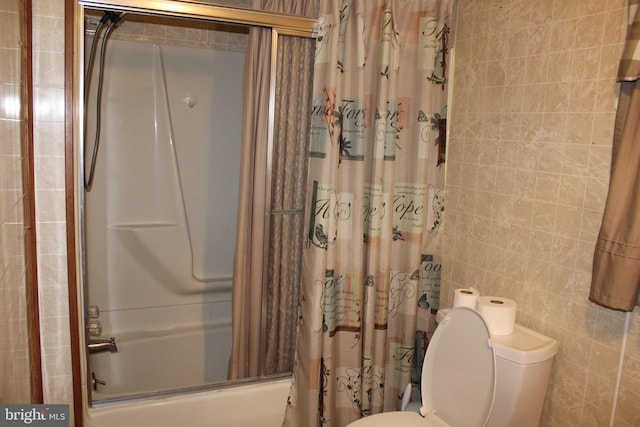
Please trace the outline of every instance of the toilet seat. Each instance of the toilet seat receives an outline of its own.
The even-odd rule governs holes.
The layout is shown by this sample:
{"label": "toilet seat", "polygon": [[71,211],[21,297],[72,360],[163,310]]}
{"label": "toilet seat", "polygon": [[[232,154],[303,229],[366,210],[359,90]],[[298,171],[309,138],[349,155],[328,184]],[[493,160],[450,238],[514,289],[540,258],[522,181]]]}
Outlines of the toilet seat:
{"label": "toilet seat", "polygon": [[477,311],[464,307],[451,310],[438,326],[427,348],[422,371],[422,406],[419,414],[411,412],[388,412],[363,418],[349,425],[351,427],[424,427],[428,426],[437,427],[453,426],[458,427],[473,427],[484,426],[489,417],[495,392],[495,356],[489,331],[486,323]]}
{"label": "toilet seat", "polygon": [[480,314],[474,310],[462,306],[451,310],[438,326],[427,348],[422,371],[422,399],[423,405],[420,411],[426,418],[430,414],[434,414],[450,425],[458,427],[471,427],[484,426],[489,416],[493,402],[496,374],[495,355],[488,326]]}

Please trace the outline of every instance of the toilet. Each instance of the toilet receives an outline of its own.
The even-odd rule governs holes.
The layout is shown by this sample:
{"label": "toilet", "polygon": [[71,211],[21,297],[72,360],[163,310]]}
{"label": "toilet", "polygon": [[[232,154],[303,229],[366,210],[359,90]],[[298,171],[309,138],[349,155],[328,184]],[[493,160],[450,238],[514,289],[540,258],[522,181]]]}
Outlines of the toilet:
{"label": "toilet", "polygon": [[438,325],[428,346],[423,365],[421,386],[422,404],[419,412],[390,412],[368,416],[350,424],[349,427],[381,427],[386,426],[409,427],[444,426],[461,427],[534,427],[538,426],[546,391],[553,358],[558,348],[555,340],[517,324],[510,335],[491,335],[485,321],[477,311],[464,307],[439,310],[437,317]]}

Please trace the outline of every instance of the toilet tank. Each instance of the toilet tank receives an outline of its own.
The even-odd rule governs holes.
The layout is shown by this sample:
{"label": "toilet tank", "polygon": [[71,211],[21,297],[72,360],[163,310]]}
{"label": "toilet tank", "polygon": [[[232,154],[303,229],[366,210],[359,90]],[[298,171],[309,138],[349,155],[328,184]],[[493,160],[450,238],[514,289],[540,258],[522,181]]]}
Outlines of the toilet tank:
{"label": "toilet tank", "polygon": [[[553,339],[523,326],[515,324],[513,333],[509,335],[492,335],[492,341],[496,358],[496,388],[492,410],[486,427],[538,427],[547,389],[553,358],[558,350],[558,343]],[[450,309],[439,309],[436,316],[436,323],[440,322],[446,315]]]}
{"label": "toilet tank", "polygon": [[538,427],[548,385],[553,357],[557,352],[558,346],[555,340],[525,327],[516,324],[513,333],[509,335],[492,335],[492,340],[496,357],[496,388],[494,402],[490,417],[487,423],[487,427]]}

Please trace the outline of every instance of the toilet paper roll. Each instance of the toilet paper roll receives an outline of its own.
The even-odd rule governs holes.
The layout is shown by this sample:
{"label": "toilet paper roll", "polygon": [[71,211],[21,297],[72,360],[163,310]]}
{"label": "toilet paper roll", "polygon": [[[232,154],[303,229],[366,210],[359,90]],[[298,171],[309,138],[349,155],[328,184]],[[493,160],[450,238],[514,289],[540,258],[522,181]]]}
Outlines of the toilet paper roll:
{"label": "toilet paper roll", "polygon": [[461,288],[454,290],[454,294],[453,307],[465,307],[469,308],[476,309],[476,304],[478,299],[480,295],[478,290],[474,288]]}
{"label": "toilet paper roll", "polygon": [[491,296],[484,296],[477,299],[476,310],[481,314],[488,326],[489,330],[492,335],[509,335],[513,333],[515,322],[517,305],[515,301],[506,298]]}

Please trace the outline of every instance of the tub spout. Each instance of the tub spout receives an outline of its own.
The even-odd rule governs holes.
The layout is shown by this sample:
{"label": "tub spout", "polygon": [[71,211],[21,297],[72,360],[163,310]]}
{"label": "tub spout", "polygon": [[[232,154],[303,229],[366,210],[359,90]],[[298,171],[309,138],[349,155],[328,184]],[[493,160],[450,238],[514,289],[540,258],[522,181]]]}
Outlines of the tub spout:
{"label": "tub spout", "polygon": [[111,337],[110,339],[106,340],[93,339],[89,339],[88,344],[88,349],[91,354],[95,353],[99,353],[108,351],[114,353],[118,351],[116,346],[115,337]]}

